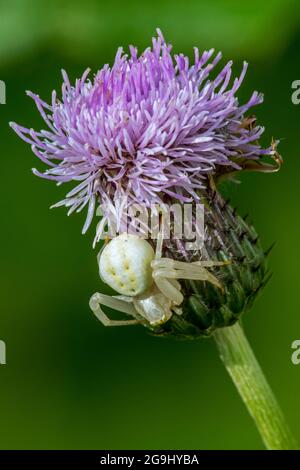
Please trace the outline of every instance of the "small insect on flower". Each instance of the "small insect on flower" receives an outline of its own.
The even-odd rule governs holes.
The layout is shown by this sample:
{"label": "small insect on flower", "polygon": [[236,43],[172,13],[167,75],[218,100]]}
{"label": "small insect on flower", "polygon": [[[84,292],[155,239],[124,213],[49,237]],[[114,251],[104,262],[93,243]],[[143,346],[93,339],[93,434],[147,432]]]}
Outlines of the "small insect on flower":
{"label": "small insect on flower", "polygon": [[[181,315],[182,311],[180,307],[183,301],[183,297],[178,279],[182,279],[206,281],[223,290],[222,283],[206,268],[227,265],[229,261],[200,261],[189,263],[175,260],[170,258],[162,257],[162,251],[163,237],[161,231],[157,240],[155,253],[148,241],[136,235],[124,233],[111,240],[98,255],[99,272],[101,279],[121,295],[112,296],[96,293],[90,298],[90,307],[100,321],[106,326],[115,326],[145,323],[155,327],[167,322],[173,314]],[[115,309],[134,318],[126,320],[110,320],[100,307],[102,305]]]}

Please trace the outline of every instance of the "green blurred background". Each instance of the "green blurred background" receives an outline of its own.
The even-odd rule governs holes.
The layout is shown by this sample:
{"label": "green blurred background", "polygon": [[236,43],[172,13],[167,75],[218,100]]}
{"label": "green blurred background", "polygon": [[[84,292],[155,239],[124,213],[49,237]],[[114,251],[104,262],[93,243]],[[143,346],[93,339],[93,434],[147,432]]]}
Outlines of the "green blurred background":
{"label": "green blurred background", "polygon": [[192,45],[204,49],[214,47],[223,51],[225,60],[234,59],[238,73],[245,58],[251,64],[240,96],[244,101],[255,88],[265,93],[265,104],[256,109],[259,120],[266,125],[265,144],[273,137],[282,138],[280,151],[286,160],[282,171],[275,175],[245,175],[242,184],[225,187],[242,214],[250,213],[265,246],[277,239],[270,261],[274,276],[244,323],[250,340],[295,433],[300,441],[300,366],[291,365],[291,341],[300,338],[299,237],[300,164],[299,153],[300,107],[291,103],[291,82],[300,78],[300,10],[298,0],[204,1],[73,1],[10,0],[0,2],[0,77],[7,85],[7,105],[0,105],[1,199],[1,295],[0,338],[7,343],[7,366],[0,366],[0,448],[5,449],[156,449],[262,449],[262,443],[249,417],[219,359],[212,341],[181,342],[152,337],[141,327],[106,329],[93,317],[88,308],[88,299],[95,290],[107,291],[100,283],[97,275],[96,254],[91,247],[95,227],[84,238],[81,233],[84,214],[67,218],[64,209],[49,211],[48,207],[61,198],[67,189],[34,177],[29,168],[43,166],[8,126],[10,119],[40,130],[42,121],[30,99],[25,96],[25,90],[32,89],[48,101],[53,88],[60,89],[62,67],[75,79],[88,65],[95,71],[107,62],[111,62],[119,45],[137,44],[140,50],[147,46],[158,25],[177,51],[192,55]]}

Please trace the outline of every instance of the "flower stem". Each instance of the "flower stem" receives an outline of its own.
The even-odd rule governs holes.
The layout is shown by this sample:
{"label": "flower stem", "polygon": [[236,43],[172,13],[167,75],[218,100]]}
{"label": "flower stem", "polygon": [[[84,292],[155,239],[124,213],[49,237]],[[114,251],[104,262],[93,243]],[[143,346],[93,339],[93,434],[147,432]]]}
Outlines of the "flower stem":
{"label": "flower stem", "polygon": [[238,322],[234,326],[217,329],[214,336],[219,352],[221,358],[235,385],[239,393],[255,423],[265,445],[268,450],[289,450],[298,448],[292,436],[277,402],[272,392],[256,359],[242,328]]}

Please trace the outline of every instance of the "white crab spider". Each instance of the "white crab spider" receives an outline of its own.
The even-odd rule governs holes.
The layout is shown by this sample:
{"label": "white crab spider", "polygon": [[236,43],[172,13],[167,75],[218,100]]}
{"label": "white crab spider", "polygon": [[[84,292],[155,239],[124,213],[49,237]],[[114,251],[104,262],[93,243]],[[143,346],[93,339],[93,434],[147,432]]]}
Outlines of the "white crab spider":
{"label": "white crab spider", "polygon": [[[209,282],[221,289],[222,285],[216,277],[206,269],[211,267],[226,265],[229,261],[199,261],[190,263],[177,261],[170,258],[162,257],[162,234],[158,238],[155,253],[149,242],[139,236],[124,233],[111,240],[98,255],[99,273],[103,281],[119,293],[121,295],[111,296],[96,292],[90,299],[90,307],[99,320],[106,326],[114,326],[129,325],[148,322],[153,326],[157,326],[169,320],[173,314],[181,315],[182,311],[180,307],[183,301],[179,279],[200,280]],[[115,309],[132,317],[128,320],[112,320],[103,312],[101,305]]]}

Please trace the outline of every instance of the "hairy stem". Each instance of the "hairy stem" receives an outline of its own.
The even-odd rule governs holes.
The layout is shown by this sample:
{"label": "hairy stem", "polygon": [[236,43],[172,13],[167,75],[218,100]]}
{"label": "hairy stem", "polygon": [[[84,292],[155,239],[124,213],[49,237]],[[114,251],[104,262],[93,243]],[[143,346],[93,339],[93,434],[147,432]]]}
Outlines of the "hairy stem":
{"label": "hairy stem", "polygon": [[270,388],[248,342],[243,330],[238,322],[234,326],[217,329],[214,336],[219,352],[220,356],[240,395],[255,423],[265,445],[268,450],[289,450],[298,448],[292,436],[277,402]]}

